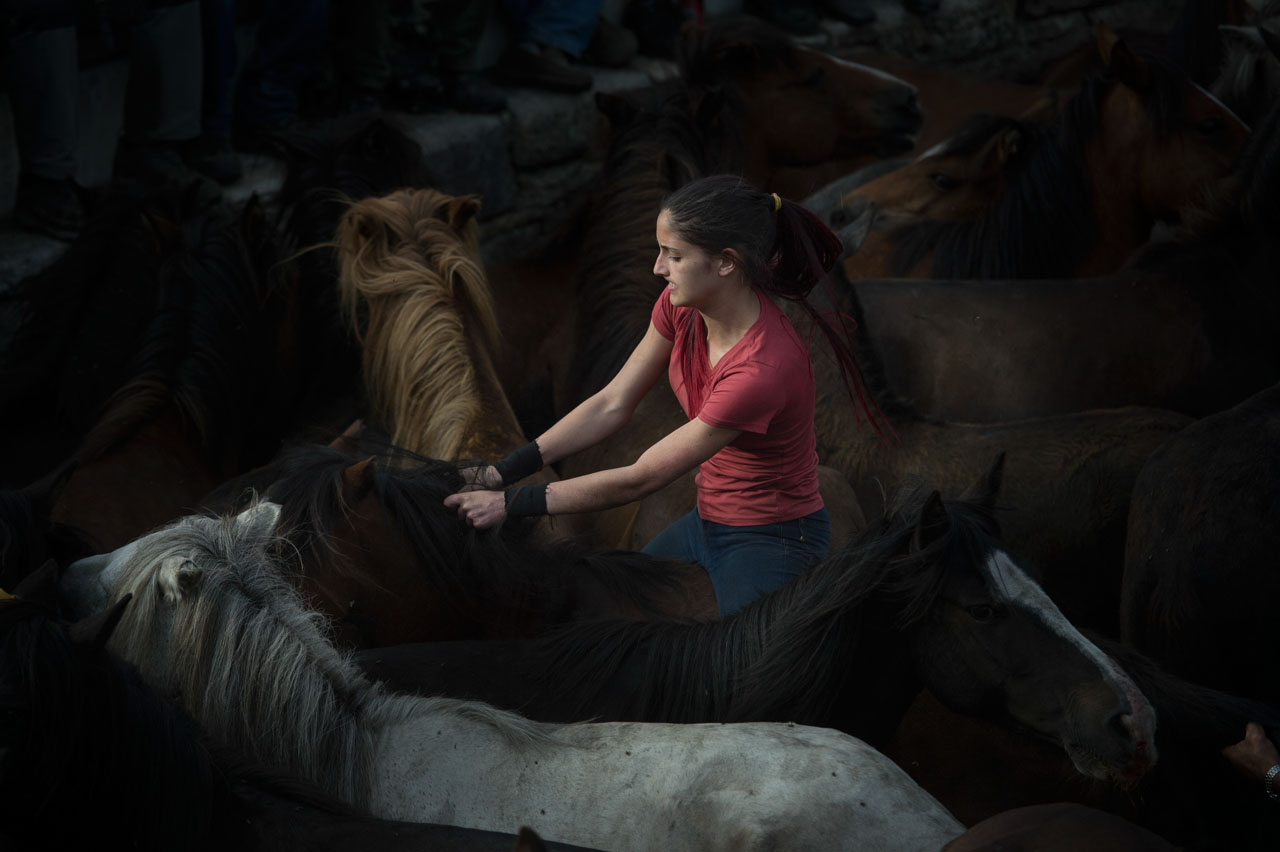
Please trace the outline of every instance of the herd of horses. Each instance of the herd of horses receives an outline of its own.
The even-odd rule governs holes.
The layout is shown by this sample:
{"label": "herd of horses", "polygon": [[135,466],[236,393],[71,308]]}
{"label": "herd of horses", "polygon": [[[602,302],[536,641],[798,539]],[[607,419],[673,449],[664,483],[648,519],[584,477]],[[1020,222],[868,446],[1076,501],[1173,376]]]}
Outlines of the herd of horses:
{"label": "herd of horses", "polygon": [[[8,849],[41,850],[115,841],[141,849],[725,850],[1275,849],[1280,811],[1220,756],[1256,720],[1280,738],[1280,659],[1273,651],[1280,499],[1280,351],[1275,236],[1280,230],[1280,4],[1188,2],[1168,58],[1145,54],[1103,27],[1082,58],[1052,64],[1038,85],[960,80],[891,56],[852,62],[803,46],[749,18],[717,18],[683,33],[677,80],[595,99],[609,139],[596,182],[562,232],[531,258],[485,262],[481,197],[443,193],[419,147],[387,119],[332,138],[297,139],[277,203],[212,204],[188,191],[119,184],[102,191],[82,237],[0,303],[22,321],[0,358],[5,431],[0,527],[0,789],[16,807],[0,833]],[[652,274],[654,216],[663,197],[694,178],[724,171],[801,199],[842,234],[848,252],[811,299],[850,330],[858,367],[851,386],[824,345],[812,343],[823,498],[833,519],[833,551],[800,578],[724,620],[700,566],[646,556],[638,548],[693,503],[691,475],[630,506],[582,515],[515,520],[478,533],[442,505],[472,463],[504,456],[610,379],[642,335],[662,282]],[[683,420],[672,394],[651,393],[619,434],[539,475],[545,482],[628,461]],[[800,333],[814,342],[806,315],[787,307]]]}

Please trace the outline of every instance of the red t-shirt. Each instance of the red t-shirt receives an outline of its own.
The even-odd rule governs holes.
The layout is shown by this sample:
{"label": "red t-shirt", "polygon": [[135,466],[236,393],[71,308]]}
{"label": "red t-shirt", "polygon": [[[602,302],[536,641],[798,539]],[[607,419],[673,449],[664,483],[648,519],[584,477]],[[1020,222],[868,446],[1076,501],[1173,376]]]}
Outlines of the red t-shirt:
{"label": "red t-shirt", "polygon": [[[809,353],[787,317],[759,289],[760,315],[745,335],[706,373],[704,402],[695,415],[709,425],[741,431],[741,435],[702,464],[696,477],[698,512],[703,519],[728,525],[745,526],[792,520],[816,511],[824,506],[818,488],[816,442],[814,424],[815,386]],[[668,290],[664,289],[652,312],[652,322],[659,333],[674,343],[668,373],[670,384],[687,416],[693,417],[680,364],[687,324],[695,323],[704,340],[706,332],[700,314],[691,307],[672,307]],[[704,356],[702,369],[709,370]]]}

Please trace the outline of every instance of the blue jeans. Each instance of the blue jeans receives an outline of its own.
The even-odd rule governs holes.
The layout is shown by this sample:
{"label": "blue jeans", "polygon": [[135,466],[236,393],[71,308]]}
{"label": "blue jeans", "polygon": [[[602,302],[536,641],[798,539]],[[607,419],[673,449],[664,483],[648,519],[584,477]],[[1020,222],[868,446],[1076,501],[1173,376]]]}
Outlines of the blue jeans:
{"label": "blue jeans", "polygon": [[598,16],[602,5],[602,0],[505,0],[504,5],[516,28],[515,41],[533,41],[539,45],[555,47],[576,58],[581,56],[589,45],[594,35]]}
{"label": "blue jeans", "polygon": [[660,532],[643,548],[643,552],[661,558],[682,559],[700,564],[707,570],[714,588],[721,617],[731,615],[755,600],[783,586],[825,555],[830,546],[830,520],[825,508],[795,520],[751,526],[732,526],[701,520],[696,508]]}

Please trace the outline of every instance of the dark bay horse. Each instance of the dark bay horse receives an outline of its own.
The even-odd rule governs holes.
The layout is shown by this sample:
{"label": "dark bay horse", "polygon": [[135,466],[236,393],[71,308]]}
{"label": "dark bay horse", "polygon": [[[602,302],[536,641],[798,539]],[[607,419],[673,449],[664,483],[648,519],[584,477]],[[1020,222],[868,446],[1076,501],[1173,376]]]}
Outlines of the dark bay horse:
{"label": "dark bay horse", "polygon": [[[1106,71],[1088,78],[1052,123],[1024,122],[1013,146],[1006,131],[997,136],[997,170],[1001,179],[991,203],[967,218],[937,218],[915,211],[921,194],[912,183],[886,176],[852,191],[852,198],[878,199],[886,208],[877,223],[879,238],[893,248],[874,253],[890,262],[883,266],[852,256],[845,264],[851,277],[921,277],[951,279],[1050,278],[1098,275],[1115,270],[1146,241],[1156,222],[1177,222],[1184,208],[1202,200],[1215,183],[1227,176],[1248,138],[1248,127],[1218,101],[1173,67],[1155,59],[1142,60],[1105,28],[1098,36]],[[927,169],[927,174],[945,175],[941,170]]]}
{"label": "dark bay horse", "polygon": [[113,657],[104,647],[128,599],[103,613],[68,625],[54,618],[53,609],[27,584],[19,588],[17,597],[0,600],[0,791],[16,812],[5,828],[8,849],[128,848],[148,852],[171,850],[271,850],[275,852],[410,852],[507,852],[513,850],[561,849],[570,852],[580,847],[543,843],[537,838],[445,826],[373,819],[297,780],[264,769],[209,741],[182,710],[145,684],[134,667]]}
{"label": "dark bay horse", "polygon": [[273,369],[282,316],[290,307],[271,286],[269,271],[279,257],[274,228],[255,198],[238,211],[209,217],[168,264],[162,276],[159,304],[146,327],[145,336],[130,365],[130,378],[108,398],[98,419],[65,463],[72,468],[54,498],[51,519],[79,529],[96,550],[111,550],[154,527],[185,513],[219,482],[269,459],[291,418],[288,390],[282,388]]}
{"label": "dark bay horse", "polygon": [[1280,385],[1275,385],[1224,411],[1206,417],[1187,427],[1152,455],[1135,482],[1127,535],[1120,624],[1125,639],[1186,678],[1280,705],[1280,663],[1273,652],[1275,602],[1280,599],[1280,572],[1273,570],[1280,537],[1276,519],[1280,506],[1280,455],[1275,451],[1280,433]]}
{"label": "dark bay horse", "polygon": [[529,637],[567,621],[603,617],[689,621],[717,618],[715,596],[702,566],[659,560],[639,553],[591,547],[568,539],[545,539],[534,526],[512,522],[492,531],[478,532],[462,523],[441,501],[462,484],[453,463],[413,457],[403,452],[353,456],[334,448],[297,448],[282,457],[266,496],[281,506],[275,530],[289,542],[285,553],[297,555],[292,578],[309,603],[335,620],[337,640],[346,647],[369,647],[429,640]]}
{"label": "dark bay horse", "polygon": [[1280,110],[1275,109],[1258,127],[1216,209],[1199,217],[1184,237],[1148,249],[1123,271],[1096,278],[1029,282],[1012,280],[978,282],[863,280],[852,284],[870,345],[880,353],[889,386],[926,416],[948,420],[988,422],[1131,404],[1165,407],[1200,416],[1228,407],[1280,379],[1280,342],[1274,318],[1280,308],[1273,272],[1278,262],[1273,234],[1280,225],[1280,211],[1273,200],[1280,189]]}
{"label": "dark bay horse", "polygon": [[1028,726],[1063,747],[1082,774],[1126,784],[1136,781],[1157,759],[1151,744],[1155,721],[1142,695],[1119,667],[1083,638],[999,544],[992,515],[1001,459],[963,500],[943,501],[935,491],[908,494],[840,553],[828,557],[793,582],[720,622],[697,625],[606,621],[569,626],[544,639],[521,642],[443,643],[378,649],[358,655],[367,672],[394,688],[478,698],[545,720],[601,719],[684,722],[775,720],[838,728],[878,746],[886,740],[923,684],[959,711]]}
{"label": "dark bay horse", "polygon": [[1056,803],[1015,809],[992,816],[971,827],[962,835],[944,846],[942,852],[1011,852],[1034,849],[1038,852],[1073,852],[1087,848],[1093,852],[1179,852],[1178,848],[1154,833],[1113,814],[1086,806],[1070,803]]}

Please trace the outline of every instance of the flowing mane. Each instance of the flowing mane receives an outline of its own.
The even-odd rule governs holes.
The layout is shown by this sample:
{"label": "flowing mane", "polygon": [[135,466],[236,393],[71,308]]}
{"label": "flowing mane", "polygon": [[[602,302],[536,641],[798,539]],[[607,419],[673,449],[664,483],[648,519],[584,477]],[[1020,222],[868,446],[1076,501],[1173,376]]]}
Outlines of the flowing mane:
{"label": "flowing mane", "polygon": [[635,552],[592,547],[568,541],[539,541],[531,527],[508,523],[495,533],[481,534],[463,524],[441,501],[462,485],[456,464],[392,449],[377,455],[354,455],[325,447],[302,447],[282,456],[280,476],[266,494],[282,507],[276,528],[303,565],[326,564],[339,571],[357,572],[333,546],[332,532],[343,515],[353,508],[343,489],[343,472],[366,459],[361,487],[367,490],[394,531],[406,540],[405,557],[414,561],[423,578],[450,607],[518,612],[528,609],[552,615],[567,613],[574,606],[574,578],[589,577],[641,612],[658,619],[666,612],[660,600],[681,588],[681,578],[666,561]]}
{"label": "flowing mane", "polygon": [[[933,253],[930,277],[937,279],[1053,278],[1068,275],[1087,255],[1099,237],[1092,208],[1093,196],[1083,152],[1100,130],[1101,107],[1107,95],[1120,81],[1111,73],[1103,72],[1086,79],[1054,125],[1045,126],[1023,121],[1019,154],[1008,164],[1006,185],[995,204],[979,218],[965,222],[925,221],[904,225],[891,232],[895,245],[892,266],[894,277],[904,277],[920,260]],[[1158,134],[1169,132],[1176,105],[1176,93],[1183,76],[1163,60],[1147,58],[1153,84],[1141,94]]]}
{"label": "flowing mane", "polygon": [[726,719],[741,721],[787,718],[802,724],[831,725],[831,706],[841,699],[868,615],[862,609],[874,596],[889,595],[896,623],[904,628],[929,613],[952,565],[972,563],[996,546],[996,526],[988,510],[970,501],[946,501],[949,528],[940,539],[921,551],[910,546],[927,494],[919,488],[905,495],[876,523],[870,524],[839,553],[832,554],[793,582],[722,621],[695,625],[611,622],[567,626],[542,642],[541,654],[549,664],[536,670],[552,673],[562,694],[583,699],[578,707],[565,707],[567,718],[585,711],[623,671],[628,682],[644,685],[628,701],[623,717],[687,722]]}
{"label": "flowing mane", "polygon": [[496,314],[480,257],[474,215],[479,203],[474,197],[455,198],[433,190],[402,190],[381,198],[368,198],[353,204],[339,223],[336,240],[340,266],[339,283],[343,311],[363,346],[365,387],[373,407],[387,421],[393,442],[437,457],[456,458],[482,412],[472,338],[491,353],[497,350],[499,335]]}
{"label": "flowing mane", "polygon": [[288,544],[274,535],[256,503],[244,514],[219,518],[191,516],[139,541],[123,567],[111,597],[133,596],[110,642],[116,652],[139,667],[147,681],[162,693],[177,696],[182,706],[215,741],[240,750],[251,760],[306,779],[342,800],[364,808],[376,793],[374,760],[384,728],[443,713],[487,722],[513,742],[537,742],[548,736],[546,728],[487,706],[443,698],[421,699],[392,695],[367,680],[353,663],[329,643],[323,616],[306,609],[282,573],[288,567],[279,554]]}

